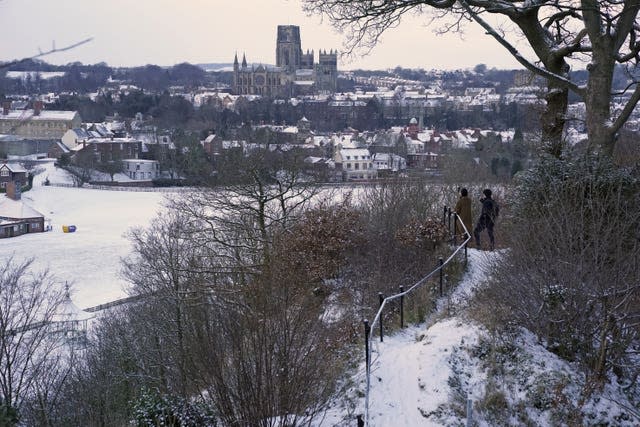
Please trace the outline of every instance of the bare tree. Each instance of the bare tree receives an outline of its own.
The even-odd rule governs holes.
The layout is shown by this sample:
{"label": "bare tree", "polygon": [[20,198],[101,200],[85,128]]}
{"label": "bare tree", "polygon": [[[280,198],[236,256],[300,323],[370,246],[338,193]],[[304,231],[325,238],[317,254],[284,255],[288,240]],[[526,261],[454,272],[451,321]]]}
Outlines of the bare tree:
{"label": "bare tree", "polygon": [[20,59],[13,60],[8,62],[0,63],[0,70],[12,67],[12,66],[17,65],[26,61],[35,59],[59,52],[69,51],[77,47],[90,42],[94,39],[92,38],[88,38],[77,42],[60,48],[56,47],[55,41],[53,41],[51,49],[43,51],[40,48],[38,54]]}
{"label": "bare tree", "polygon": [[27,425],[36,425],[44,427],[52,427],[62,425],[68,425],[69,415],[66,411],[66,404],[62,401],[67,398],[64,390],[69,384],[73,368],[80,359],[79,353],[69,346],[64,346],[61,351],[50,353],[43,365],[41,372],[34,380],[32,389],[21,410],[20,416],[21,422]]}
{"label": "bare tree", "polygon": [[[201,222],[175,210],[169,210],[154,219],[147,229],[133,229],[128,236],[133,243],[134,255],[123,261],[125,275],[132,283],[130,294],[145,297],[139,305],[139,311],[146,313],[137,320],[145,328],[149,347],[157,350],[140,357],[151,358],[147,366],[158,366],[157,370],[148,374],[159,378],[164,389],[185,398],[195,391],[188,385],[194,383],[193,378],[198,374],[189,368],[193,365],[191,348],[193,343],[193,334],[201,328],[191,315],[197,315],[201,305],[209,302],[209,295],[219,279],[214,273],[220,274],[215,254],[211,254],[208,247],[198,245],[193,236],[202,232]],[[217,298],[224,299],[223,291],[217,290]]]}
{"label": "bare tree", "polygon": [[[445,23],[446,30],[459,30],[467,20],[473,21],[491,36],[528,70],[548,80],[547,108],[543,115],[543,140],[554,154],[558,154],[566,118],[568,91],[572,91],[585,102],[587,127],[590,146],[612,154],[615,144],[615,136],[627,120],[640,99],[640,84],[632,77],[627,90],[634,89],[620,110],[612,112],[612,84],[615,65],[622,64],[634,71],[639,57],[640,44],[637,40],[640,27],[637,21],[640,5],[632,0],[582,0],[578,3],[565,0],[542,0],[530,2],[515,2],[500,0],[436,0],[384,1],[304,0],[304,8],[308,13],[323,13],[336,26],[348,34],[347,46],[350,50],[358,46],[373,47],[386,30],[398,26],[404,14],[435,12],[437,17],[450,16]],[[583,87],[570,80],[569,61],[573,58],[583,58],[587,63],[588,81]],[[533,51],[533,56],[528,58],[526,54],[517,48],[517,41],[523,39]],[[515,25],[517,31],[502,31],[500,23],[505,19]]]}
{"label": "bare tree", "polygon": [[49,332],[48,324],[62,300],[63,293],[56,285],[47,272],[37,273],[31,271],[32,260],[19,262],[12,257],[0,268],[0,395],[2,410],[5,414],[12,414],[18,418],[23,404],[37,389],[39,378],[47,374],[48,359],[59,343]]}
{"label": "bare tree", "polygon": [[66,169],[71,175],[75,186],[80,187],[85,183],[90,182],[97,164],[95,154],[92,150],[83,150],[77,153],[76,153],[72,160],[72,164],[66,165],[59,164],[60,166]]}
{"label": "bare tree", "polygon": [[97,170],[108,174],[112,183],[114,180],[114,175],[120,173],[124,172],[124,164],[121,159],[116,158],[111,160],[101,159],[96,166]]}
{"label": "bare tree", "polygon": [[[256,273],[268,259],[272,230],[286,228],[288,224],[296,219],[319,191],[319,188],[300,167],[299,163],[272,154],[267,150],[259,149],[242,158],[236,166],[238,174],[237,183],[221,188],[204,188],[191,192],[180,198],[172,201],[172,207],[200,221],[206,232],[198,234],[206,239],[201,245],[215,245],[217,257],[226,257],[228,263],[242,269],[244,274]],[[198,235],[192,237],[197,240]]]}

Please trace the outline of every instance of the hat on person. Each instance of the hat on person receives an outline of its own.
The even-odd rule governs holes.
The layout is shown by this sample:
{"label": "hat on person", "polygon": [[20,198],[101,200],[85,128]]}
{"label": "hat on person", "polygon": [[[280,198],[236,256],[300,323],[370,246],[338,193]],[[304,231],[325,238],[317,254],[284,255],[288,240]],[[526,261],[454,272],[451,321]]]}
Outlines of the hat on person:
{"label": "hat on person", "polygon": [[493,192],[489,189],[485,189],[484,191],[483,189],[483,194],[487,197],[491,197],[492,193]]}

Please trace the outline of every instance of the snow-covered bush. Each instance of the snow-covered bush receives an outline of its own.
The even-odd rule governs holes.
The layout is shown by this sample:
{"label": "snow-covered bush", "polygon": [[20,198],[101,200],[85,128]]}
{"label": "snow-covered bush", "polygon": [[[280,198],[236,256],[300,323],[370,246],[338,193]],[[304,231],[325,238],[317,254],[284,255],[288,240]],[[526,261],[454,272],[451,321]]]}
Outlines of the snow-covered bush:
{"label": "snow-covered bush", "polygon": [[583,156],[573,159],[544,158],[537,166],[518,177],[513,197],[511,221],[507,230],[509,251],[494,273],[494,279],[489,287],[479,293],[479,300],[486,310],[479,310],[485,323],[495,328],[521,326],[533,331],[548,348],[567,359],[578,361],[586,375],[601,383],[613,372],[620,378],[634,378],[640,367],[629,359],[628,347],[640,339],[640,331],[637,320],[640,315],[640,295],[637,284],[640,280],[640,272],[635,261],[640,255],[640,174],[638,170],[620,168],[605,159],[592,156]]}
{"label": "snow-covered bush", "polygon": [[178,397],[162,394],[157,391],[144,390],[139,398],[133,403],[134,425],[137,427],[216,427],[216,418],[212,409],[205,402],[200,402],[188,401]]}

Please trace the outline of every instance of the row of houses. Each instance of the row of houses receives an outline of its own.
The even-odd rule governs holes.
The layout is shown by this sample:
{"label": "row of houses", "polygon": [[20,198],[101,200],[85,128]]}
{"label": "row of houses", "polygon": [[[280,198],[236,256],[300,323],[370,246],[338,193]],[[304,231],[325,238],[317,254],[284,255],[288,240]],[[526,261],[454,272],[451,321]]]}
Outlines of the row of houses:
{"label": "row of houses", "polygon": [[331,181],[350,180],[369,180],[402,173],[407,169],[415,169],[438,175],[442,165],[443,150],[450,148],[462,148],[473,149],[480,140],[488,138],[506,144],[510,143],[515,135],[515,130],[498,131],[475,129],[465,129],[444,132],[432,129],[423,129],[417,118],[412,118],[407,126],[391,128],[385,131],[361,133],[354,129],[347,129],[342,132],[317,135],[310,129],[308,120],[303,118],[297,126],[281,127],[270,125],[256,125],[254,129],[268,129],[273,133],[267,139],[273,143],[268,144],[250,143],[243,140],[225,140],[213,134],[201,142],[205,151],[213,161],[226,150],[240,150],[245,154],[255,148],[268,147],[272,150],[286,151],[294,148],[310,151],[305,161],[314,172]]}

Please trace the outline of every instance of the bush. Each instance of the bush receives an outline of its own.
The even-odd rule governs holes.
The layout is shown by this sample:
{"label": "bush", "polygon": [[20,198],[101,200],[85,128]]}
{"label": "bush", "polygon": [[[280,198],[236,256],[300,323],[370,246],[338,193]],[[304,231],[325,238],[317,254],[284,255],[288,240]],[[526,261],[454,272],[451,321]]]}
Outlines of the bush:
{"label": "bush", "polygon": [[485,323],[497,327],[522,326],[534,332],[548,348],[566,359],[579,361],[586,374],[602,382],[608,369],[614,369],[618,375],[633,375],[639,368],[627,359],[626,351],[631,342],[640,338],[640,329],[630,318],[636,316],[640,298],[634,290],[640,278],[640,272],[631,260],[640,257],[640,174],[637,169],[620,169],[607,160],[591,156],[572,159],[545,158],[534,168],[518,177],[512,204],[513,218],[508,230],[510,250],[494,272],[494,281],[478,295]]}
{"label": "bush", "polygon": [[189,401],[173,396],[162,394],[157,391],[153,391],[145,390],[137,401],[133,403],[134,417],[134,425],[138,427],[212,427],[216,426],[216,419],[212,410],[208,405],[203,402],[195,402]]}

